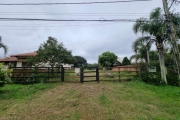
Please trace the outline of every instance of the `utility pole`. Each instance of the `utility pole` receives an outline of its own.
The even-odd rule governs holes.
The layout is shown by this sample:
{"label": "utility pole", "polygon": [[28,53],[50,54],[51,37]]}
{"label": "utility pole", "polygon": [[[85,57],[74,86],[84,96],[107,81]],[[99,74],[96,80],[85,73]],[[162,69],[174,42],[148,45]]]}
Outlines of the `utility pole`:
{"label": "utility pole", "polygon": [[170,34],[171,42],[173,50],[175,61],[177,66],[178,74],[179,81],[178,82],[180,87],[180,58],[179,51],[176,40],[176,36],[175,33],[176,35],[172,21],[172,18],[169,12],[167,0],[162,0],[165,14],[167,22],[168,22],[168,26],[169,26],[171,30]]}

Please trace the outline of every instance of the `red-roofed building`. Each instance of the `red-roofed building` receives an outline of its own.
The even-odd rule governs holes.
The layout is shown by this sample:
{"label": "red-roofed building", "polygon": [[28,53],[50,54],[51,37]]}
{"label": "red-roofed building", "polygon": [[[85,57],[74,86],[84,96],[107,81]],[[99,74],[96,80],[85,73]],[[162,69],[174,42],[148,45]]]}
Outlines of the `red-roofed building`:
{"label": "red-roofed building", "polygon": [[31,52],[29,53],[18,54],[12,55],[10,57],[2,58],[0,58],[0,63],[3,63],[1,62],[5,63],[5,66],[8,67],[21,67],[26,66],[25,59],[26,61],[27,57],[31,56],[35,56],[38,54],[35,52]]}
{"label": "red-roofed building", "polygon": [[[28,53],[18,54],[12,55],[9,57],[4,58],[0,58],[0,63],[5,63],[5,68],[12,67],[26,67],[27,65],[25,61],[27,58],[27,57],[32,56],[36,56],[37,54],[37,52],[30,52]],[[74,65],[72,64],[63,64],[63,66],[67,68],[70,68]],[[46,67],[51,67],[49,65],[45,63],[45,65],[44,63],[41,67],[45,66]]]}
{"label": "red-roofed building", "polygon": [[36,56],[37,54],[37,52],[30,52],[28,53],[19,54],[11,55],[11,57],[26,58],[30,56]]}

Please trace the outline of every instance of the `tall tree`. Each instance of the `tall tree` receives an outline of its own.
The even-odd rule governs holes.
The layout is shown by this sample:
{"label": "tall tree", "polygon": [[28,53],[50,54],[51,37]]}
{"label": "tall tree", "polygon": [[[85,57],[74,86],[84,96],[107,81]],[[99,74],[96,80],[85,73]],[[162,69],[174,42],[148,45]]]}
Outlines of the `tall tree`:
{"label": "tall tree", "polygon": [[64,63],[69,63],[73,64],[75,60],[75,59],[72,55],[71,51],[67,50],[64,46],[63,43],[58,43],[57,39],[52,37],[48,37],[48,40],[42,44],[40,46],[38,50],[37,51],[37,56],[34,58],[30,58],[26,61],[29,63],[35,65],[35,64],[40,62],[46,64],[50,65],[52,68],[56,65],[60,65],[59,66],[63,64]]}
{"label": "tall tree", "polygon": [[24,62],[28,64],[26,65],[33,66],[37,67],[42,64],[41,63],[39,56],[38,55],[36,56],[31,56],[27,57],[26,61]]}
{"label": "tall tree", "polygon": [[6,56],[8,49],[8,48],[2,41],[1,35],[0,37],[0,48],[3,48],[4,49],[4,53]]}
{"label": "tall tree", "polygon": [[106,52],[105,52],[100,55],[99,54],[98,63],[104,67],[112,67],[113,65],[113,63],[114,65],[118,57],[113,53],[112,53],[108,51]]}
{"label": "tall tree", "polygon": [[[178,80],[179,84],[180,87],[180,54],[178,48],[177,41],[177,37],[178,35],[175,29],[178,28],[180,31],[179,25],[180,27],[180,18],[178,21],[174,19],[177,17],[175,15],[175,18],[172,17],[169,11],[171,7],[172,6],[168,7],[168,5],[167,0],[162,0],[163,4],[164,12],[165,12],[166,20],[168,24],[168,28],[169,32],[168,33],[170,37],[171,41],[171,44],[173,49],[174,57],[177,68],[178,75],[179,81]],[[173,24],[176,23],[173,21],[177,21],[178,22],[178,26],[177,27]],[[175,0],[172,2],[171,6],[173,3],[173,2],[177,2]]]}
{"label": "tall tree", "polygon": [[76,60],[75,64],[74,62],[74,67],[79,67],[86,66],[87,65],[87,61],[84,57],[78,56],[74,56]]}
{"label": "tall tree", "polygon": [[155,8],[150,14],[150,18],[147,22],[147,20],[143,18],[141,18],[135,23],[133,27],[133,31],[136,33],[141,32],[143,34],[148,34],[151,36],[143,36],[139,41],[139,43],[146,42],[144,41],[148,42],[150,40],[154,41],[159,54],[159,60],[160,64],[161,72],[162,81],[166,83],[167,85],[166,74],[164,63],[164,49],[163,42],[165,41],[165,37],[164,34],[166,31],[166,27],[165,18],[162,12],[161,8]]}
{"label": "tall tree", "polygon": [[[149,41],[154,42],[158,51],[159,59],[160,64],[161,72],[162,81],[166,83],[167,83],[166,76],[166,72],[164,66],[164,41],[165,43],[167,39],[169,43],[170,42],[170,38],[168,35],[171,31],[166,21],[166,18],[162,12],[161,8],[155,8],[150,14],[150,19],[148,20],[144,18],[141,18],[134,24],[133,29],[135,33],[141,32],[144,35],[150,35],[148,36],[142,36],[140,40],[137,40],[137,44],[139,41],[140,45],[142,42],[146,43]],[[176,30],[175,30],[177,39],[178,38],[180,38],[180,15],[172,13],[172,21]]]}

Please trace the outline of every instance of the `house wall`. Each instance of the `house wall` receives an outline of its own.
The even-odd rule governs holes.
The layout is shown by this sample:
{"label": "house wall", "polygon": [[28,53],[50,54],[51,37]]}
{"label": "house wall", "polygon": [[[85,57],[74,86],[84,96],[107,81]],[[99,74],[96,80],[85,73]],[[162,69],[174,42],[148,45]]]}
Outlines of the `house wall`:
{"label": "house wall", "polygon": [[63,64],[62,63],[63,67],[68,67],[69,68],[73,66],[73,64]]}
{"label": "house wall", "polygon": [[22,67],[22,62],[17,62],[16,67]]}
{"label": "house wall", "polygon": [[[47,63],[40,63],[39,67],[52,67]],[[70,68],[74,66],[73,64],[63,64],[62,63],[63,67],[68,68]],[[57,65],[53,66],[56,67],[56,66]],[[56,62],[56,64],[57,64],[57,63]]]}

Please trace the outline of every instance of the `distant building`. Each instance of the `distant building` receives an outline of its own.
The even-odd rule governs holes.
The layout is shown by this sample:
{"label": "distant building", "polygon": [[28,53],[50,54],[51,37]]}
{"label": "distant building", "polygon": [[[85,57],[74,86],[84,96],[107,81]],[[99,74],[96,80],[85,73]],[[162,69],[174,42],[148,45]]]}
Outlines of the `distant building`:
{"label": "distant building", "polygon": [[[27,53],[19,54],[12,55],[9,57],[4,58],[0,58],[0,63],[4,63],[5,65],[6,70],[8,67],[27,67],[27,63],[25,62],[28,57],[32,56],[36,56],[37,54],[37,52],[31,52]],[[73,64],[63,64],[63,67],[67,67],[68,68],[73,66]],[[44,67],[51,67],[46,64],[44,64]]]}
{"label": "distant building", "polygon": [[113,65],[116,66],[121,66],[122,62],[124,58],[125,57],[118,57],[118,58],[115,64]]}
{"label": "distant building", "polygon": [[0,58],[0,63],[4,62],[2,63],[4,63],[6,68],[11,67],[25,67],[26,65],[25,61],[27,58],[27,57],[31,56],[35,56],[38,54],[35,52],[29,52],[31,53],[26,53],[20,54],[12,55],[9,57],[4,58]]}

